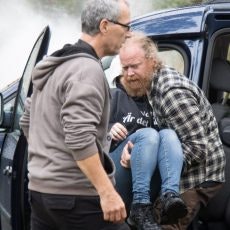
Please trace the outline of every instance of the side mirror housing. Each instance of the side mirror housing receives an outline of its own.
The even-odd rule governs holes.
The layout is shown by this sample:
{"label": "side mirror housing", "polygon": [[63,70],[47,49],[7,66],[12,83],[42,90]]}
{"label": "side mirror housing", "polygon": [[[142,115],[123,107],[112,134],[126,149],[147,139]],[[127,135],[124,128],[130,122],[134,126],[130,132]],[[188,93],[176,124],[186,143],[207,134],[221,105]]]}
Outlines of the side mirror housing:
{"label": "side mirror housing", "polygon": [[3,129],[7,129],[11,128],[13,117],[13,107],[12,109],[8,111],[4,111],[4,101],[2,93],[0,93],[0,128]]}

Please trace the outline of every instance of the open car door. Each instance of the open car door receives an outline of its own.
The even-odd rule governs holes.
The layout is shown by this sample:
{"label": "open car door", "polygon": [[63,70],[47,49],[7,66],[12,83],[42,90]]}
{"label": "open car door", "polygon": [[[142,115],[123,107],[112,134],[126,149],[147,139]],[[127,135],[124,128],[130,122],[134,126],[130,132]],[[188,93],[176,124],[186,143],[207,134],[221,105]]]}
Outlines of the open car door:
{"label": "open car door", "polygon": [[27,186],[27,142],[20,129],[19,125],[19,121],[24,109],[24,104],[26,97],[31,95],[32,91],[31,73],[36,63],[42,59],[47,52],[50,38],[50,30],[48,26],[43,29],[43,30],[39,36],[31,52],[22,76],[20,80],[18,89],[15,100],[15,103],[12,111],[7,111],[12,114],[5,114],[5,117],[10,117],[10,123],[8,119],[7,124],[2,123],[0,130],[2,139],[0,167],[0,194],[1,230],[22,230],[29,229],[29,221],[30,211],[27,197],[28,193]]}

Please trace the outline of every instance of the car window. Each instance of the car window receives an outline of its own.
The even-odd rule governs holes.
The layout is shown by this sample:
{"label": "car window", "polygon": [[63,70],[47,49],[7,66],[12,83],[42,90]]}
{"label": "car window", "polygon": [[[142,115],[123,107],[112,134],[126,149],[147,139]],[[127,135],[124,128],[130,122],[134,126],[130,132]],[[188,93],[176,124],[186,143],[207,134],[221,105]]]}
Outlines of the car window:
{"label": "car window", "polygon": [[[112,60],[111,57],[107,57],[102,60],[103,62],[107,63],[107,68],[104,69],[105,74],[110,87],[111,88],[115,88],[115,84],[114,86],[113,81],[119,74],[120,76],[121,71],[121,67],[119,57],[118,55],[114,56]],[[109,66],[108,64],[109,62]]]}
{"label": "car window", "polygon": [[[226,59],[230,65],[230,35],[228,35],[228,46],[227,44],[228,48],[227,59]],[[230,101],[230,93],[228,92],[224,92],[224,94],[223,98],[224,98],[229,101]]]}
{"label": "car window", "polygon": [[13,111],[14,106],[15,102],[15,97],[13,98],[4,104],[4,111]]}
{"label": "car window", "polygon": [[42,43],[42,38],[35,47],[34,51],[28,62],[23,75],[24,84],[22,84],[21,91],[18,100],[16,112],[16,121],[14,127],[14,129],[19,129],[19,124],[18,120],[21,116],[23,112],[24,106],[23,106],[27,95],[31,79],[31,73],[34,66],[36,62],[38,53],[39,51],[41,41]]}
{"label": "car window", "polygon": [[[15,94],[13,98],[12,96],[12,98],[8,100],[8,98],[5,102],[4,100],[4,112],[13,112],[15,101]],[[0,132],[1,132],[6,129],[3,128],[0,128]]]}
{"label": "car window", "polygon": [[28,60],[22,77],[19,84],[19,89],[15,104],[16,109],[15,112],[14,116],[15,116],[13,129],[15,130],[19,130],[20,129],[19,124],[19,120],[23,112],[24,108],[24,104],[25,100],[28,95],[29,91],[29,89],[31,86],[31,74],[34,67],[36,63],[37,62],[42,59],[43,55],[46,54],[49,42],[50,32],[49,27],[46,27],[39,36],[32,50]]}
{"label": "car window", "polygon": [[171,49],[163,50],[165,49],[161,50],[160,48],[159,53],[159,55],[162,60],[164,64],[174,68],[179,72],[183,74],[184,74],[184,67],[185,65],[184,60],[182,54],[178,51],[176,49],[170,48]]}

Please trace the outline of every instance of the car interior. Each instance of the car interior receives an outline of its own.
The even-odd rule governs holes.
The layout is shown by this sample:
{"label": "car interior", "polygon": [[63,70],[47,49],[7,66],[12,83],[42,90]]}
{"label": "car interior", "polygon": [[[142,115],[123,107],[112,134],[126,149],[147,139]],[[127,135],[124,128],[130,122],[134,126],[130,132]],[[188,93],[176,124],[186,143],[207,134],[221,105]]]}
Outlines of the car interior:
{"label": "car interior", "polygon": [[210,76],[209,85],[208,97],[213,109],[213,111],[218,123],[221,139],[224,145],[224,149],[226,154],[226,167],[225,169],[226,181],[219,193],[210,201],[209,205],[205,208],[203,207],[198,215],[196,220],[192,223],[192,230],[226,230],[230,229],[230,64],[229,59],[230,36],[226,35],[216,39],[214,46],[214,51]]}

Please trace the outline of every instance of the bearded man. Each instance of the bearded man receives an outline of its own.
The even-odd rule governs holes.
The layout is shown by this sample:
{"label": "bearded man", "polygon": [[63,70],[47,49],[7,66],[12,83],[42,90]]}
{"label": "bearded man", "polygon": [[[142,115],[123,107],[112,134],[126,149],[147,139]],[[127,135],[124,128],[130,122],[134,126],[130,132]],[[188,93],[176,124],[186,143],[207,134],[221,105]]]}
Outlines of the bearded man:
{"label": "bearded man", "polygon": [[[116,166],[116,171],[115,175],[116,181],[116,187],[126,205],[127,210],[131,211],[127,222],[139,230],[158,230],[162,228],[156,223],[153,217],[153,201],[161,189],[161,195],[165,198],[163,215],[167,221],[174,222],[183,217],[187,214],[187,208],[183,201],[179,195],[179,184],[181,172],[183,164],[183,153],[180,142],[174,130],[169,128],[160,130],[157,124],[151,107],[147,97],[147,91],[151,83],[152,63],[145,61],[145,53],[135,46],[133,50],[137,55],[129,61],[129,56],[123,51],[123,47],[120,51],[120,57],[123,64],[123,72],[113,80],[117,88],[111,90],[112,99],[111,102],[110,131],[112,138],[112,143],[110,151],[110,155],[114,161]],[[161,169],[162,184],[158,175],[157,166]]]}
{"label": "bearded man", "polygon": [[[119,54],[122,67],[122,72],[124,85],[127,92],[131,92],[141,93],[140,86],[144,87],[160,132],[165,129],[173,129],[176,133],[180,141],[182,148],[182,162],[171,159],[172,153],[176,146],[172,143],[166,150],[158,153],[158,165],[162,180],[162,184],[160,198],[155,205],[156,221],[165,230],[186,230],[202,206],[206,206],[210,200],[221,188],[225,179],[225,155],[219,134],[217,123],[210,104],[201,89],[193,82],[185,76],[169,66],[163,65],[158,56],[158,50],[152,39],[142,34],[134,33],[124,42]],[[175,204],[181,204],[178,199],[178,194],[165,192],[165,185],[168,185],[170,181],[174,182],[178,185],[178,176],[181,172],[181,177],[179,181],[179,193],[187,207],[187,213],[184,217],[181,214],[177,220],[176,216],[165,221],[164,213],[168,214],[173,217],[170,213],[180,213],[185,214],[185,212],[176,209],[184,206]],[[132,164],[133,151],[130,156],[122,154],[122,165]],[[132,215],[132,207],[130,216],[136,221],[139,215]],[[149,165],[143,165],[145,172],[149,170]],[[160,144],[161,145],[169,136],[165,135]],[[146,150],[150,144],[146,144],[142,150]],[[122,97],[119,102],[124,102],[125,97]],[[170,179],[165,182],[165,174]],[[112,130],[117,139],[116,130]],[[147,136],[153,136],[149,131]],[[153,184],[157,186],[156,179]],[[143,182],[147,179],[142,177]],[[173,175],[177,175],[176,180]],[[125,180],[122,176],[120,180]],[[162,164],[163,160],[167,162]],[[114,116],[117,114],[113,112]]]}

